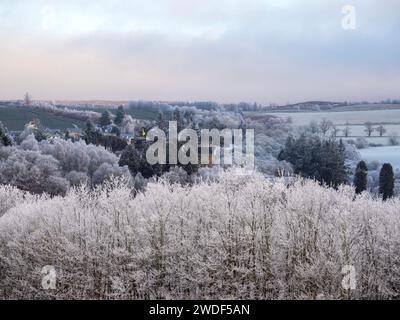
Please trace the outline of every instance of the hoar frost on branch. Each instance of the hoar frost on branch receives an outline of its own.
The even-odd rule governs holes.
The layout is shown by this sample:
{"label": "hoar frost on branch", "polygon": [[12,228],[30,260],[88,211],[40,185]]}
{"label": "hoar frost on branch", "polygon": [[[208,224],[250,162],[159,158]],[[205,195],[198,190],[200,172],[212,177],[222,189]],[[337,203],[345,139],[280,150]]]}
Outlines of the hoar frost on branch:
{"label": "hoar frost on branch", "polygon": [[57,138],[51,142],[44,140],[38,143],[32,134],[30,135],[18,146],[0,148],[0,184],[16,186],[21,189],[35,193],[47,193],[51,195],[64,195],[68,190],[71,185],[74,186],[84,183],[95,185],[99,184],[113,176],[118,177],[123,176],[130,177],[129,170],[125,167],[120,167],[118,163],[118,157],[101,147],[89,145],[82,141],[76,142],[67,141]]}
{"label": "hoar frost on branch", "polygon": [[[215,180],[207,180],[191,186],[173,185],[164,181],[150,182],[145,192],[134,195],[124,181],[114,180],[94,189],[84,187],[72,188],[65,197],[31,196],[25,197],[23,192],[9,187],[0,187],[0,267],[0,298],[56,299],[231,299],[321,299],[399,299],[400,285],[400,199],[394,199],[384,202],[375,199],[366,193],[356,196],[352,187],[342,186],[336,190],[324,187],[313,181],[296,179],[268,181],[260,175],[240,176],[225,171]],[[43,290],[40,286],[42,266],[54,265],[57,272],[57,290]],[[347,291],[342,288],[342,268],[347,265],[355,266],[357,285],[355,290]],[[17,201],[2,201],[10,196]]]}

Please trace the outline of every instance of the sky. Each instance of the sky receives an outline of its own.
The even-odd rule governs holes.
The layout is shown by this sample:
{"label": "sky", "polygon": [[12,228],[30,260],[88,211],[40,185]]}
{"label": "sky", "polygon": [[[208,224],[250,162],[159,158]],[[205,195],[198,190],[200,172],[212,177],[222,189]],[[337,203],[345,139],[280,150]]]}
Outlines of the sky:
{"label": "sky", "polygon": [[[143,0],[52,0],[0,0],[0,99],[19,99],[28,91],[34,99],[89,100],[164,100],[235,102],[246,101],[264,104],[275,103],[291,103],[309,100],[352,101],[400,99],[400,1],[396,0]],[[343,28],[343,19],[355,21],[354,28]],[[352,6],[355,16],[343,11],[344,6]]]}

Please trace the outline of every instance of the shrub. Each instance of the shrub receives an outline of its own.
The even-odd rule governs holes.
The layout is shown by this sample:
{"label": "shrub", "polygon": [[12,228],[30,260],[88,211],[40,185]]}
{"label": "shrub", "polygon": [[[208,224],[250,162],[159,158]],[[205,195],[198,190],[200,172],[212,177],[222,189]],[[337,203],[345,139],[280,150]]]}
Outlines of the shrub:
{"label": "shrub", "polygon": [[[209,299],[314,299],[323,297],[327,299],[399,299],[398,285],[400,278],[400,200],[379,201],[365,193],[354,199],[354,190],[348,186],[333,190],[308,180],[282,180],[268,181],[259,176],[237,176],[227,172],[220,175],[218,181],[208,181],[190,186],[172,185],[166,182],[149,183],[146,192],[134,195],[124,181],[114,180],[92,190],[83,187],[71,189],[65,197],[50,198],[42,196],[21,200],[21,192],[11,188],[0,188],[0,200],[10,195],[17,200],[6,205],[6,212],[0,219],[0,299]],[[42,268],[47,265],[55,266],[57,273],[57,290],[45,290],[41,288]],[[342,289],[342,268],[347,264],[356,267],[357,289],[347,292]]]}

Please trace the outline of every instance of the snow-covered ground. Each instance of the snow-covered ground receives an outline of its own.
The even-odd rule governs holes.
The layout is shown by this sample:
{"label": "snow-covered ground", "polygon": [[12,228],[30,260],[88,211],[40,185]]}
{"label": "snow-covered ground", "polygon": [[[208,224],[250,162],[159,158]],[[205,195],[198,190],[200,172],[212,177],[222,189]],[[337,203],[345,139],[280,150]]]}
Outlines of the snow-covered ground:
{"label": "snow-covered ground", "polygon": [[376,123],[400,123],[400,108],[395,110],[381,110],[359,111],[333,112],[294,112],[270,113],[273,115],[279,116],[284,118],[291,117],[294,125],[306,125],[310,123],[310,121],[314,120],[318,122],[323,119],[327,119],[331,121],[337,125],[344,125],[347,121],[351,124],[363,124],[368,121]]}
{"label": "snow-covered ground", "polygon": [[[365,138],[370,143],[375,144],[379,144],[384,146],[389,145],[389,136],[400,136],[400,109],[391,110],[387,110],[350,111],[336,112],[292,112],[270,113],[272,115],[278,116],[285,119],[290,117],[294,126],[303,126],[308,125],[312,121],[320,122],[324,119],[331,121],[336,127],[339,130],[337,134],[338,137],[344,137],[344,131],[347,122],[350,129],[349,137],[344,140],[360,138],[361,137]],[[370,138],[368,137],[364,125],[366,122],[370,122],[374,123],[374,130]],[[378,131],[376,129],[378,123],[382,123],[386,131],[382,137],[380,137]]]}
{"label": "snow-covered ground", "polygon": [[[350,125],[350,129],[349,136],[352,137],[363,137],[367,138],[367,135],[365,126],[361,124],[362,125]],[[400,125],[384,125],[384,127],[386,131],[383,138],[386,138],[391,135],[400,135]],[[381,138],[378,131],[374,130],[371,135],[370,139],[377,139]],[[338,137],[339,136],[343,135],[343,130],[347,127],[343,125],[339,125],[336,127],[340,130],[342,130],[338,133]],[[372,127],[377,128],[377,124]],[[369,121],[373,122],[374,120],[373,119],[369,120]]]}
{"label": "snow-covered ground", "polygon": [[391,163],[395,167],[400,168],[400,146],[386,146],[384,147],[380,147],[361,149],[359,150],[362,159],[369,162],[373,161],[377,161],[381,163]]}

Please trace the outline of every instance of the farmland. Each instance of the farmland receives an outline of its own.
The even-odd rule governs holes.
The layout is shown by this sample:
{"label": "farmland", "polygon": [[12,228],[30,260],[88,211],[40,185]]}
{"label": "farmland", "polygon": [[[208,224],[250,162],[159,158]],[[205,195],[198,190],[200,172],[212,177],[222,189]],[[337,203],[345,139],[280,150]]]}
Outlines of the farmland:
{"label": "farmland", "polygon": [[14,131],[19,131],[23,129],[25,124],[35,118],[39,119],[42,125],[48,128],[53,129],[57,129],[64,130],[72,127],[75,125],[82,128],[86,125],[82,121],[74,120],[52,114],[52,113],[42,109],[26,107],[20,107],[0,106],[0,120],[9,130]]}
{"label": "farmland", "polygon": [[400,168],[400,146],[383,146],[385,147],[380,147],[368,148],[359,150],[362,159],[368,162],[376,161],[382,164],[383,163],[387,162],[391,163],[394,167]]}
{"label": "farmland", "polygon": [[[39,119],[42,125],[50,129],[58,129],[63,130],[77,126],[81,128],[85,128],[85,122],[78,120],[55,114],[44,109],[38,108],[19,106],[12,106],[0,105],[0,120],[10,131],[19,131],[23,129],[25,124],[35,118]],[[158,113],[153,110],[126,108],[125,109],[126,114],[131,116],[136,119],[155,120]],[[107,110],[114,114],[116,113],[116,109],[114,107],[113,109],[104,107],[94,108],[86,108],[82,107],[77,109],[82,111],[85,110],[98,112],[100,113]],[[76,109],[72,107],[70,109]]]}
{"label": "farmland", "polygon": [[388,108],[384,110],[342,111],[340,112],[282,112],[274,112],[270,114],[286,118],[289,117],[292,119],[294,125],[305,125],[309,124],[313,120],[320,122],[323,119],[327,119],[331,121],[336,125],[343,125],[347,122],[353,125],[358,125],[363,124],[368,121],[375,123],[396,124],[400,125],[400,109],[389,110]]}
{"label": "farmland", "polygon": [[[388,137],[392,135],[400,135],[400,109],[383,109],[378,107],[374,110],[368,110],[362,109],[359,111],[338,111],[316,112],[272,112],[267,114],[273,115],[285,118],[290,118],[294,126],[303,126],[308,125],[312,121],[320,122],[324,119],[331,121],[338,128],[338,137],[343,137],[344,135],[343,131],[348,125],[349,129],[349,139],[362,137],[366,138],[369,143],[380,145],[388,145]],[[373,132],[370,137],[366,134],[364,124],[367,122],[371,122],[375,127],[379,124],[383,124],[386,130],[385,134],[381,137],[377,131]]]}
{"label": "farmland", "polygon": [[[281,117],[286,119],[290,117],[293,127],[299,127],[308,125],[313,121],[318,123],[325,119],[332,122],[338,130],[337,137],[346,140],[355,140],[358,138],[364,138],[370,145],[370,147],[358,150],[362,159],[368,162],[375,161],[382,163],[389,162],[395,167],[400,168],[400,146],[391,146],[389,140],[389,136],[400,136],[400,110],[397,105],[389,107],[385,105],[364,106],[360,105],[360,107],[356,106],[338,108],[333,111],[322,111],[318,112],[300,111],[296,111],[253,113],[252,116],[265,115],[267,114]],[[374,131],[368,136],[365,125],[366,121],[373,124]],[[385,127],[385,131],[381,137],[376,127],[381,124]],[[344,137],[344,129],[348,127],[348,137]]]}

